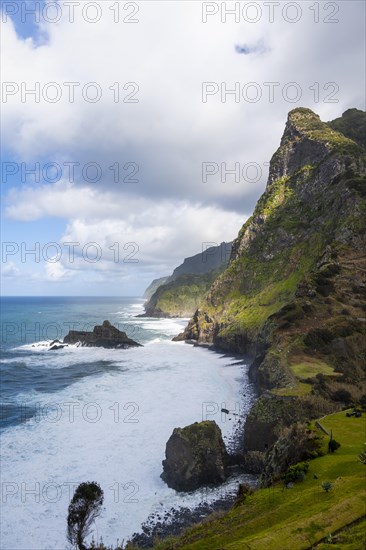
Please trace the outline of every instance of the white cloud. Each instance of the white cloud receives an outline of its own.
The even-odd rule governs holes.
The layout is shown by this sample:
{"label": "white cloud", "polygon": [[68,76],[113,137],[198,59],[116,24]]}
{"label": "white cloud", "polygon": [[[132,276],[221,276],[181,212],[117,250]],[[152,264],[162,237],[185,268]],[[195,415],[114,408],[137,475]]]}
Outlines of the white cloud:
{"label": "white cloud", "polygon": [[[60,259],[61,264],[72,270],[121,271],[127,267],[129,257],[138,259],[141,269],[160,269],[165,268],[167,274],[185,257],[201,251],[204,242],[214,242],[229,241],[235,236],[243,221],[243,216],[209,205],[205,206],[189,202],[165,200],[159,203],[133,196],[122,197],[118,194],[108,193],[85,187],[81,188],[67,183],[59,183],[52,186],[45,186],[36,189],[24,188],[19,191],[13,190],[9,199],[11,203],[6,212],[9,217],[20,220],[35,220],[42,217],[63,217],[69,220],[65,233],[59,238],[59,243],[80,243],[72,249],[67,244]],[[96,243],[96,249],[90,248],[90,258],[98,257],[98,249],[102,258],[93,264],[81,251],[91,243]],[[64,277],[68,272],[54,271],[51,262],[49,270],[51,277]],[[137,243],[134,248],[129,243]],[[73,260],[70,264],[70,253]]]}
{"label": "white cloud", "polygon": [[14,278],[19,276],[20,272],[19,268],[16,266],[14,262],[10,261],[3,266],[2,267],[1,273],[3,277],[8,278]]}
{"label": "white cloud", "polygon": [[[275,23],[269,23],[266,9],[262,6],[262,17],[259,23],[234,22],[232,15],[222,24],[219,15],[201,23],[201,2],[140,2],[139,24],[113,23],[113,12],[109,9],[116,2],[102,1],[102,20],[92,25],[82,20],[77,9],[75,23],[69,23],[66,16],[57,24],[42,24],[42,31],[49,34],[47,42],[37,46],[31,41],[18,38],[11,22],[2,25],[2,78],[4,82],[25,83],[30,89],[39,81],[41,88],[51,80],[61,87],[63,98],[57,103],[21,101],[19,93],[2,104],[3,137],[12,158],[31,164],[35,162],[98,162],[103,169],[102,180],[92,184],[78,177],[73,185],[63,179],[57,184],[26,185],[22,188],[10,189],[7,195],[6,213],[9,218],[35,224],[43,217],[66,219],[67,227],[59,239],[101,240],[107,248],[117,237],[139,243],[142,259],[139,268],[156,272],[158,264],[164,269],[199,251],[202,241],[232,240],[265,186],[267,163],[279,143],[288,111],[298,105],[312,107],[325,121],[337,117],[348,107],[363,107],[363,4],[359,2],[340,2],[339,23],[314,23],[314,11],[302,2],[302,19],[296,24],[287,23],[282,16],[282,5],[276,9]],[[204,183],[201,178],[202,162],[226,163],[229,169],[235,164],[258,163],[263,175],[255,182],[241,180],[237,184],[231,176],[224,184],[218,175]],[[229,90],[239,81],[241,92],[245,83],[254,82],[261,86],[262,98],[257,103],[241,100],[237,104],[230,95],[226,103],[220,102],[220,92],[203,104],[201,97],[202,82],[226,83]],[[123,166],[128,160],[139,164],[138,183],[114,183],[109,166],[116,162]],[[116,83],[137,82],[139,103],[114,103],[110,85]],[[98,82],[104,94],[100,102],[91,105],[81,98],[81,89],[87,82]],[[293,104],[283,99],[282,90],[289,82],[297,82],[301,89],[301,101]],[[266,45],[263,54],[237,55],[234,44]],[[74,103],[68,102],[66,82],[80,82]],[[334,103],[323,103],[331,88],[323,89],[331,81],[339,87]],[[116,268],[106,263],[88,267],[100,276],[103,270]],[[268,101],[269,88],[265,82],[276,82],[274,103]],[[314,101],[314,91],[308,88],[319,82],[319,101]],[[320,21],[331,13],[320,3]],[[54,272],[53,276],[63,279],[66,273]]]}
{"label": "white cloud", "polygon": [[55,281],[59,282],[61,280],[69,280],[72,275],[72,273],[64,268],[60,261],[56,260],[58,261],[53,262],[49,262],[45,263],[45,275],[40,277],[42,280],[49,281]]}

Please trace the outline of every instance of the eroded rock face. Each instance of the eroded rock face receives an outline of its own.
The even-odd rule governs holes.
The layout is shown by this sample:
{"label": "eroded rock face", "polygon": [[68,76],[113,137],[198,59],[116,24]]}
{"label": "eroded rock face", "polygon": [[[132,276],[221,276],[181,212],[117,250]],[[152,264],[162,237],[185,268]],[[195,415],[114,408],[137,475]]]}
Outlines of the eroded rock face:
{"label": "eroded rock face", "polygon": [[183,428],[175,428],[166,445],[166,458],[163,462],[163,472],[161,476],[168,486],[178,491],[191,491],[200,487],[223,482],[227,475],[227,453],[220,429],[215,421],[205,421],[192,424]]}
{"label": "eroded rock face", "polygon": [[79,343],[83,346],[88,347],[120,348],[124,348],[140,346],[140,344],[127,337],[126,333],[116,328],[107,320],[101,325],[95,326],[92,332],[82,331],[70,331],[64,338],[64,344],[72,344]]}

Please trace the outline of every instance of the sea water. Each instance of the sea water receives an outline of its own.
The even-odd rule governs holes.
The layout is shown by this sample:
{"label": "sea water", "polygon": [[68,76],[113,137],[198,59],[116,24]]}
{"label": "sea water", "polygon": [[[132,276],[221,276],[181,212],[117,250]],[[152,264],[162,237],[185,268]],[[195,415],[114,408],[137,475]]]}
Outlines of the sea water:
{"label": "sea water", "polygon": [[[167,487],[160,477],[166,442],[174,429],[204,419],[215,420],[222,430],[225,441],[229,443],[235,430],[244,419],[254,399],[255,391],[248,379],[247,367],[243,361],[183,343],[171,341],[172,337],[181,331],[188,320],[139,318],[138,314],[143,312],[143,300],[139,298],[9,297],[1,301],[2,356],[1,367],[2,396],[1,401],[1,494],[2,502],[1,525],[1,548],[5,550],[62,550],[70,548],[66,536],[67,509],[77,484],[87,481],[98,481],[104,492],[103,514],[94,522],[89,540],[102,536],[106,545],[125,540],[138,530],[150,514],[182,506],[193,507],[203,500],[207,502],[235,488],[240,479],[234,477],[221,487],[181,494]],[[106,319],[144,346],[125,350],[71,346],[50,352],[50,342],[64,337],[70,329],[89,330]],[[221,412],[222,407],[233,412],[228,415]]]}

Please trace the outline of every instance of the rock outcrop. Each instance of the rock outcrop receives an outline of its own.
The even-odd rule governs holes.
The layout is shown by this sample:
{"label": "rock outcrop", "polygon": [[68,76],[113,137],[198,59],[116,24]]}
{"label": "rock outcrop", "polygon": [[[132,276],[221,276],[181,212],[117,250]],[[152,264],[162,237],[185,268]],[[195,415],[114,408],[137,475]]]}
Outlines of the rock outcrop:
{"label": "rock outcrop", "polygon": [[226,478],[228,457],[219,426],[213,421],[205,421],[180,428],[175,428],[166,445],[166,458],[163,462],[163,472],[161,476],[168,486],[178,491],[191,491],[200,487],[223,482]]}
{"label": "rock outcrop", "polygon": [[141,345],[128,337],[125,332],[121,331],[112,325],[109,321],[105,320],[102,325],[95,326],[92,332],[71,330],[64,338],[64,344],[74,344],[78,343],[82,346],[88,347],[121,348],[123,349],[131,347],[137,347]]}

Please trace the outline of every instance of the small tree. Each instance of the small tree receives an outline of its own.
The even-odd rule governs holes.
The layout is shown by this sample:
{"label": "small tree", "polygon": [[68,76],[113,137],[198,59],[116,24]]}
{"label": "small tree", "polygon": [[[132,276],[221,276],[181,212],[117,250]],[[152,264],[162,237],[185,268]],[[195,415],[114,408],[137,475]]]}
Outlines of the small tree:
{"label": "small tree", "polygon": [[331,431],[330,439],[328,443],[328,452],[334,453],[337,449],[341,446],[340,443],[333,439],[332,433]]}
{"label": "small tree", "polygon": [[104,499],[103,492],[99,485],[94,482],[84,482],[79,485],[76,490],[69,506],[68,511],[67,523],[68,527],[67,533],[68,539],[71,544],[76,544],[79,550],[87,550],[84,541],[85,537],[90,533],[91,526],[95,518],[99,516]]}
{"label": "small tree", "polygon": [[325,481],[322,483],[322,487],[327,493],[333,488],[333,484],[329,481]]}

